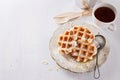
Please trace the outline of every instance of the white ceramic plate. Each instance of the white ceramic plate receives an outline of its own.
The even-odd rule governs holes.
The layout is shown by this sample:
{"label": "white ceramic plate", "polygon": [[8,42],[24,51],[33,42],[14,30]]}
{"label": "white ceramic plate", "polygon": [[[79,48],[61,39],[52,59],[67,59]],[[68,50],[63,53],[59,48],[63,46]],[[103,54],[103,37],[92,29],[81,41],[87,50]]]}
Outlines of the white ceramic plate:
{"label": "white ceramic plate", "polygon": [[[63,25],[60,25],[56,31],[54,33],[50,41],[50,47],[51,55],[56,62],[59,66],[63,67],[63,68],[73,72],[88,72],[93,70],[95,65],[96,58],[95,58],[92,60],[88,62],[84,63],[80,62],[81,63],[78,63],[75,61],[71,59],[67,59],[60,54],[58,49],[57,42],[59,35],[63,33],[65,30],[69,30],[73,25],[81,25],[90,29],[91,32],[95,35],[100,34],[104,36],[106,35],[103,33],[101,29],[97,27],[93,24],[92,25],[91,21],[86,22],[86,20],[89,20],[89,16],[85,16],[83,17],[82,17],[78,19],[71,21]],[[105,37],[106,39],[106,44],[104,48],[100,50],[98,61],[99,61],[99,66],[103,64],[106,60],[110,50],[109,43],[106,37]]]}

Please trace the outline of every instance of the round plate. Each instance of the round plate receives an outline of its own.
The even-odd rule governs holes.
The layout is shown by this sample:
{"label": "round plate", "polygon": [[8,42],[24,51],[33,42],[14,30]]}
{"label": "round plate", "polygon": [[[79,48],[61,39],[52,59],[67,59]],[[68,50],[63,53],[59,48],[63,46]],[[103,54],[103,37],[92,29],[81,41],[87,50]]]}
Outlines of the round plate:
{"label": "round plate", "polygon": [[[88,16],[84,16],[84,17],[79,18],[73,21],[71,21],[65,24],[61,25],[59,25],[59,26],[53,34],[52,38],[51,38],[49,46],[51,53],[52,58],[56,61],[57,64],[63,68],[73,72],[88,72],[93,71],[93,70],[95,66],[96,58],[95,58],[92,60],[85,63],[81,62],[77,62],[72,59],[65,58],[65,57],[60,54],[58,48],[57,43],[59,35],[61,34],[66,30],[68,30],[74,26],[72,25],[82,25],[84,27],[88,27],[86,28],[90,29],[91,32],[95,35],[99,34],[104,36],[106,40],[106,44],[104,48],[100,50],[99,54],[98,57],[99,55],[98,62],[100,67],[106,60],[108,56],[110,49],[109,43],[105,35],[101,29],[94,25]],[[85,21],[86,20],[88,21]]]}

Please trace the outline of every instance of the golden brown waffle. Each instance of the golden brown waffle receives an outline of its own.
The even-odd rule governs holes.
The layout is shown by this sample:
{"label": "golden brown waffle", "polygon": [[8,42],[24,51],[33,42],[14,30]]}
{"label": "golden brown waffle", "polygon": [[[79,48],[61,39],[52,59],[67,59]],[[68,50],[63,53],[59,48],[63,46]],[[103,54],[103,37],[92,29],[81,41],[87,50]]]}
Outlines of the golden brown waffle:
{"label": "golden brown waffle", "polygon": [[65,31],[65,33],[61,35],[60,36],[58,42],[58,44],[60,48],[60,52],[66,54],[68,54],[73,51],[70,51],[73,49],[70,49],[74,47],[73,43],[74,39],[73,36],[73,32],[71,31]]}
{"label": "golden brown waffle", "polygon": [[76,61],[81,62],[86,62],[93,59],[93,58],[96,54],[96,50],[97,50],[93,43],[94,39],[94,36],[89,29],[81,26],[75,26],[70,30],[68,30],[64,32],[64,33],[60,35],[58,41],[58,45],[60,53],[64,54],[69,55],[75,59]]}

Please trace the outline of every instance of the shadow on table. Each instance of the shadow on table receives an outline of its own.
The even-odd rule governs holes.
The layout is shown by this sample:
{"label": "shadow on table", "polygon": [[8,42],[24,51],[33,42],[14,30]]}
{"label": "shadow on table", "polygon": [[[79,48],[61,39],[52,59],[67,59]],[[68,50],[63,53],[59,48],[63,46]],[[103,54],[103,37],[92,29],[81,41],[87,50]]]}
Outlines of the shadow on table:
{"label": "shadow on table", "polygon": [[75,73],[65,70],[63,70],[65,74],[69,77],[70,77],[74,80],[94,80],[93,76],[93,72],[83,73]]}

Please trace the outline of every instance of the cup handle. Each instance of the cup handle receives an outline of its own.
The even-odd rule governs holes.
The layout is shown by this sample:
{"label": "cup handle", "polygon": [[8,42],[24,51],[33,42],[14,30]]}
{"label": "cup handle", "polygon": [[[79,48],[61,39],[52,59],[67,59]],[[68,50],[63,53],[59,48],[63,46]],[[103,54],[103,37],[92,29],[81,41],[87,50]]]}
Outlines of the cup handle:
{"label": "cup handle", "polygon": [[112,23],[106,28],[111,31],[115,31],[116,29],[116,28],[115,24]]}

